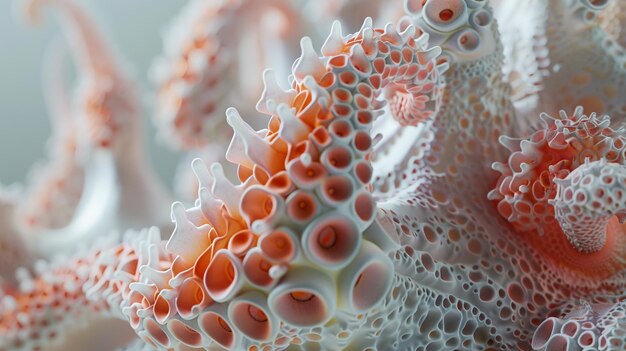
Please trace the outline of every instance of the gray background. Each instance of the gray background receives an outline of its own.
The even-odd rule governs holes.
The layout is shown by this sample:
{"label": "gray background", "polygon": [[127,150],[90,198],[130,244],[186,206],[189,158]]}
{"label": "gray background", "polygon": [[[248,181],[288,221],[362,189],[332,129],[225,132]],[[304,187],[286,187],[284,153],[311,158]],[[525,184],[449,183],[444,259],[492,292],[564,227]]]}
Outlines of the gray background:
{"label": "gray background", "polygon": [[[56,20],[49,9],[44,12],[40,27],[30,27],[21,20],[19,11],[14,11],[15,0],[1,0],[0,5],[0,183],[6,185],[23,180],[33,162],[44,157],[45,143],[51,131],[41,85],[43,54],[50,43],[62,34]],[[162,52],[162,33],[165,27],[186,2],[171,0],[76,0],[84,4],[115,48],[132,68],[144,91],[149,91],[151,85],[147,78],[147,73],[154,57]],[[154,130],[150,120],[152,112],[149,99],[144,99],[146,103],[144,108],[147,142],[152,161],[159,174],[169,187],[175,168],[177,157],[172,151],[154,140]]]}

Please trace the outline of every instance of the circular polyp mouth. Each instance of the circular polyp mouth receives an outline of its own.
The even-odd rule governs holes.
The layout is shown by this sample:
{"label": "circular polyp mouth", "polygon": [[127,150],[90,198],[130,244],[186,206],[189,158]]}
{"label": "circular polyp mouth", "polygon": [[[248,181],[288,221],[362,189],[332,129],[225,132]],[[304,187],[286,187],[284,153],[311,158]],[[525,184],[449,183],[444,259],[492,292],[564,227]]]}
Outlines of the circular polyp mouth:
{"label": "circular polyp mouth", "polygon": [[305,191],[297,191],[290,195],[287,201],[287,211],[290,216],[294,219],[298,221],[305,221],[311,219],[315,214],[317,210],[317,205],[313,196]]}
{"label": "circular polyp mouth", "polygon": [[335,146],[324,151],[322,158],[327,166],[336,171],[346,170],[351,165],[353,158],[351,152],[346,147],[340,146]]}
{"label": "circular polyp mouth", "polygon": [[492,21],[492,16],[488,11],[483,9],[478,11],[474,14],[472,18],[473,22],[476,26],[483,27],[488,26]]}
{"label": "circular polyp mouth", "polygon": [[312,261],[324,266],[331,268],[340,268],[349,262],[356,254],[360,243],[361,237],[354,223],[350,220],[341,216],[335,216],[331,215],[320,219],[314,222],[307,228],[303,237],[303,242],[304,250]]}
{"label": "circular polyp mouth", "polygon": [[267,341],[271,339],[274,333],[274,326],[272,326],[269,316],[269,311],[265,310],[265,308],[247,301],[241,301],[234,304],[230,315],[234,325],[245,335],[250,338],[259,341]]}
{"label": "circular polyp mouth", "polygon": [[236,258],[230,256],[224,249],[215,255],[206,272],[204,278],[204,282],[210,297],[217,302],[224,302],[234,295],[241,280],[239,265]]}
{"label": "circular polyp mouth", "polygon": [[235,343],[235,334],[232,326],[225,318],[214,312],[208,312],[201,316],[198,321],[201,329],[204,332],[212,339],[221,346],[228,349],[233,348]]}
{"label": "circular polyp mouth", "polygon": [[243,256],[254,244],[256,240],[255,235],[251,231],[247,230],[241,230],[232,236],[228,243],[228,250],[237,256]]}
{"label": "circular polyp mouth", "polygon": [[264,220],[272,216],[276,211],[278,204],[275,196],[264,189],[258,188],[249,188],[243,195],[241,201],[241,210],[246,216],[250,224],[257,220]]}
{"label": "circular polyp mouth", "polygon": [[249,252],[244,261],[244,267],[243,265],[244,272],[247,278],[251,283],[260,287],[268,287],[275,283],[276,280],[270,276],[269,271],[272,266],[272,264],[267,260],[259,249],[255,248]]}
{"label": "circular polyp mouth", "polygon": [[448,0],[446,1],[430,1],[425,4],[423,12],[425,20],[431,24],[436,29],[444,31],[450,31],[455,29],[462,21],[462,17],[467,15],[467,10],[465,0]]}
{"label": "circular polyp mouth", "polygon": [[179,314],[184,318],[192,316],[195,310],[206,303],[207,297],[204,292],[199,281],[191,278],[187,278],[180,287],[180,292],[179,296],[176,300],[176,307]]}
{"label": "circular polyp mouth", "polygon": [[269,234],[261,239],[260,247],[263,253],[270,259],[279,262],[286,262],[291,260],[295,257],[296,251],[296,244],[292,235],[285,231],[280,229]]}
{"label": "circular polyp mouth", "polygon": [[457,43],[459,47],[464,51],[468,52],[473,51],[479,46],[480,42],[480,38],[477,32],[473,30],[465,30],[459,35]]}
{"label": "circular polyp mouth", "polygon": [[332,205],[338,205],[350,199],[353,193],[354,187],[352,182],[349,178],[345,176],[341,176],[337,175],[326,178],[323,182],[321,188],[321,194],[324,200],[328,203]]}
{"label": "circular polyp mouth", "polygon": [[309,327],[319,325],[325,322],[330,316],[331,309],[323,298],[314,291],[302,288],[295,288],[284,291],[273,300],[273,309],[277,316],[289,324],[298,327]]}
{"label": "circular polyp mouth", "polygon": [[313,186],[319,182],[327,173],[325,167],[320,163],[314,162],[306,166],[299,160],[296,160],[289,165],[289,169],[288,173],[293,179],[295,183],[302,187],[308,188]]}

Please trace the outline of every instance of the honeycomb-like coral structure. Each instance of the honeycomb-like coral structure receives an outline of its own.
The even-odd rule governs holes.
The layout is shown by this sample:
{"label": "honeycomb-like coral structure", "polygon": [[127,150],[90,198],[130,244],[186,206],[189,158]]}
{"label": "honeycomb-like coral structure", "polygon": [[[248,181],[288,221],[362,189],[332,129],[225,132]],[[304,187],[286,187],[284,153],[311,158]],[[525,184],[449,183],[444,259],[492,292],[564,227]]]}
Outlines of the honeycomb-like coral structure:
{"label": "honeycomb-like coral structure", "polygon": [[[179,342],[195,347],[206,346],[211,339],[226,348],[237,349],[274,340],[282,328],[309,328],[326,324],[340,309],[349,314],[367,311],[377,305],[390,289],[392,276],[379,280],[393,267],[376,243],[387,240],[384,233],[371,229],[363,236],[374,219],[375,204],[367,189],[371,176],[371,167],[366,158],[371,149],[371,139],[368,132],[376,112],[384,106],[376,100],[387,87],[393,86],[392,96],[399,89],[436,101],[441,69],[435,63],[438,50],[426,50],[427,35],[417,34],[413,26],[399,34],[391,27],[375,30],[367,20],[359,34],[344,37],[337,23],[322,49],[323,57],[318,57],[307,38],[302,40],[302,54],[294,66],[292,89],[282,91],[270,71],[265,74],[265,91],[258,105],[259,110],[271,116],[267,129],[256,132],[242,120],[236,110],[227,110],[227,119],[235,133],[226,157],[238,165],[239,185],[230,184],[218,163],[207,170],[199,159],[193,162],[201,186],[197,206],[187,210],[178,202],[171,208],[177,226],[165,249],[175,257],[168,271],[146,273],[147,282],[134,286],[149,302],[146,315],[130,308],[130,319],[142,319],[135,329],[154,344],[167,348]],[[426,119],[433,113],[420,105],[411,107],[413,120]],[[292,329],[285,337],[294,338]]]}
{"label": "honeycomb-like coral structure", "polygon": [[552,223],[555,218],[554,207],[548,203],[556,196],[557,186],[555,180],[564,179],[572,171],[585,163],[585,160],[596,161],[603,159],[609,162],[623,164],[626,156],[626,134],[622,129],[616,130],[610,127],[610,120],[608,116],[599,117],[593,113],[587,117],[579,107],[570,117],[563,110],[557,119],[544,114],[540,115],[545,126],[526,139],[514,140],[503,136],[502,143],[512,152],[507,163],[495,163],[493,167],[502,174],[495,189],[489,195],[491,199],[498,201],[498,211],[521,231],[535,230],[541,232],[546,225]]}

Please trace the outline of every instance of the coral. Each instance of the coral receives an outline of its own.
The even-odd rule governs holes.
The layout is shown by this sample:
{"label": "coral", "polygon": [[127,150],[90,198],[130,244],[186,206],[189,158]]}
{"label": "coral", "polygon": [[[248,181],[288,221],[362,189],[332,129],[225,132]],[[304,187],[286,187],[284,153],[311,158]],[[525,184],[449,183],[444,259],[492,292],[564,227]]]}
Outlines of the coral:
{"label": "coral", "polygon": [[[193,165],[201,185],[197,206],[186,210],[180,202],[172,206],[176,229],[164,249],[174,257],[167,271],[145,273],[146,282],[134,286],[149,302],[145,313],[129,310],[131,320],[140,318],[135,330],[155,344],[167,348],[179,342],[195,347],[205,347],[211,338],[223,347],[234,349],[274,340],[282,325],[297,329],[316,327],[338,317],[335,310],[340,309],[349,315],[370,310],[386,295],[391,285],[391,274],[383,284],[377,276],[391,269],[391,262],[373,242],[389,241],[384,233],[371,229],[375,206],[367,190],[372,171],[367,158],[372,144],[368,131],[375,117],[373,113],[383,107],[376,99],[387,88],[424,95],[427,101],[436,94],[440,73],[435,64],[437,50],[425,50],[426,35],[417,35],[413,26],[399,34],[390,26],[384,30],[374,30],[367,21],[359,33],[344,38],[337,23],[322,50],[324,57],[318,58],[308,38],[302,40],[302,54],[294,66],[292,89],[284,91],[279,88],[271,71],[265,72],[265,90],[257,108],[271,116],[267,129],[256,132],[243,121],[236,110],[227,110],[227,121],[236,132],[225,156],[237,165],[241,184],[233,185],[225,178],[220,164],[211,165],[210,171],[197,159]],[[425,105],[418,105],[413,118],[428,118],[433,111],[420,111]],[[289,340],[298,334],[289,329],[282,331]]]}
{"label": "coral", "polygon": [[48,50],[45,71],[47,73],[45,91],[51,112],[51,121],[53,129],[53,135],[48,142],[49,154],[49,161],[34,166],[30,173],[30,183],[27,188],[26,198],[17,205],[21,224],[31,228],[60,228],[68,225],[72,218],[80,200],[84,184],[85,170],[77,154],[78,130],[77,122],[71,118],[70,103],[65,95],[65,87],[63,86],[62,67],[65,52],[62,47],[58,46]]}
{"label": "coral", "polygon": [[[165,55],[155,62],[152,72],[153,78],[158,86],[158,102],[156,121],[164,140],[183,148],[196,148],[209,142],[211,134],[221,122],[224,109],[233,104],[240,104],[241,97],[253,98],[260,92],[260,81],[248,80],[248,76],[258,76],[266,65],[263,50],[273,41],[277,43],[277,50],[294,40],[295,33],[288,29],[296,27],[299,16],[292,3],[286,0],[242,1],[220,0],[215,2],[197,1],[190,2],[171,26],[164,40]],[[264,12],[274,15],[271,22],[265,20]],[[258,72],[253,71],[254,66],[258,68]],[[288,46],[282,50],[289,50]]]}
{"label": "coral", "polygon": [[[188,173],[178,173],[183,200],[171,203],[149,166],[139,141],[139,106],[132,78],[121,68],[83,11],[69,0],[31,1],[32,16],[42,3],[61,10],[80,73],[76,109],[67,108],[66,97],[50,94],[54,115],[70,116],[71,128],[59,130],[53,144],[75,140],[75,148],[51,155],[51,165],[66,159],[84,174],[84,186],[72,180],[81,203],[43,214],[41,224],[57,228],[40,231],[18,224],[22,190],[9,188],[0,193],[0,252],[0,350],[34,350],[72,343],[73,325],[131,326],[135,340],[111,339],[109,349],[210,350],[619,350],[625,346],[626,237],[624,233],[626,187],[624,109],[624,62],[622,18],[609,12],[621,6],[616,0],[494,1],[495,10],[484,0],[405,0],[403,18],[396,16],[399,4],[355,0],[336,2],[228,0],[190,3],[171,28],[164,55],[152,71],[157,83],[155,123],[163,140],[186,152]],[[300,40],[300,55],[291,66],[285,66],[299,32],[336,15],[351,24],[364,10],[393,22],[378,28],[369,17],[354,34],[346,34],[336,20],[319,53],[313,48],[317,33]],[[249,43],[275,43],[287,50],[261,50],[270,60],[250,63],[250,55],[236,56],[238,50],[258,50]],[[265,127],[252,117],[249,97],[262,90],[255,109],[265,117]],[[59,191],[49,201],[60,204],[69,192]],[[56,180],[56,172],[46,172],[41,184]],[[246,72],[257,72],[263,89]],[[266,63],[280,67],[260,73]],[[262,17],[280,15],[268,25]],[[46,209],[27,205],[35,214]],[[171,204],[171,218],[162,209]],[[74,179],[61,171],[60,179]]]}
{"label": "coral", "polygon": [[37,177],[25,192],[26,200],[18,205],[14,231],[23,233],[38,256],[47,257],[65,252],[70,254],[77,244],[85,244],[114,230],[138,229],[152,224],[168,227],[167,219],[169,196],[151,169],[142,145],[138,95],[131,79],[122,67],[102,36],[83,10],[71,1],[61,0],[34,0],[25,3],[27,18],[32,22],[37,23],[43,6],[55,9],[63,28],[78,70],[77,89],[71,100],[67,95],[61,68],[63,56],[59,52],[51,54],[50,63],[45,69],[49,77],[47,93],[52,116],[57,129],[51,141],[52,150],[49,161],[45,166],[33,169],[33,175]]}

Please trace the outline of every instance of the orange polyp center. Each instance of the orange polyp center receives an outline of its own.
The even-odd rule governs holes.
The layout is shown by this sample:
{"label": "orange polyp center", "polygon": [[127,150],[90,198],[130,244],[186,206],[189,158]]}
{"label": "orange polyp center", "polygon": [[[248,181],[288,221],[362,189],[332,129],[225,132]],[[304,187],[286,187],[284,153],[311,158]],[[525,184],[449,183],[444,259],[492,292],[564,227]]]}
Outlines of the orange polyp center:
{"label": "orange polyp center", "polygon": [[271,266],[271,265],[268,261],[264,260],[262,260],[259,265],[259,268],[264,272],[268,272],[270,270]]}
{"label": "orange polyp center", "polygon": [[448,9],[443,9],[439,14],[440,19],[443,21],[448,21],[453,17],[454,13],[452,10]]}
{"label": "orange polyp center", "polygon": [[290,293],[291,297],[295,300],[301,302],[306,302],[311,300],[312,298],[313,300],[314,295],[308,292],[300,291],[295,291]]}
{"label": "orange polyp center", "polygon": [[268,319],[265,313],[260,309],[255,306],[249,304],[248,308],[248,312],[252,319],[253,319],[258,322],[262,323],[267,321]]}
{"label": "orange polyp center", "polygon": [[280,249],[286,247],[287,243],[285,239],[283,238],[278,238],[275,243],[276,247]]}
{"label": "orange polyp center", "polygon": [[336,243],[337,238],[337,234],[335,230],[331,227],[326,227],[321,231],[319,236],[318,238],[318,242],[320,246],[326,249],[333,247]]}

